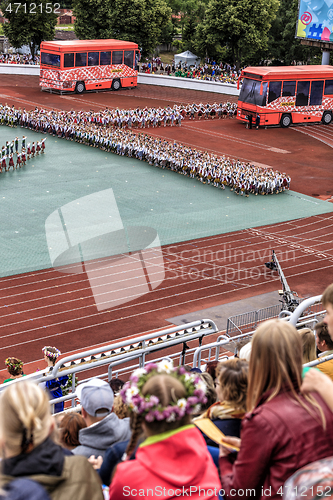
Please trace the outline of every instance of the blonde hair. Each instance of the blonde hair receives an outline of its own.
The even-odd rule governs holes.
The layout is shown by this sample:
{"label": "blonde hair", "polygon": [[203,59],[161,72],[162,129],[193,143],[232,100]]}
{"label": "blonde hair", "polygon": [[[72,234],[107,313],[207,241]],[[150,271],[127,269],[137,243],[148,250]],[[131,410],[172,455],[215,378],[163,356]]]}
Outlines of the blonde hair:
{"label": "blonde hair", "polygon": [[332,307],[333,307],[333,284],[330,284],[325,290],[322,296],[321,301],[323,305],[326,308],[328,304],[329,305]]}
{"label": "blonde hair", "polygon": [[308,404],[304,403],[299,395],[302,382],[302,352],[301,339],[295,327],[288,322],[275,319],[264,322],[260,325],[253,336],[252,341],[252,352],[249,365],[249,379],[247,401],[247,407],[248,411],[252,411],[257,405],[262,395],[268,391],[271,391],[266,401],[270,401],[282,391],[288,392],[293,399],[302,406],[315,418],[319,416],[325,429],[325,418],[321,407],[311,395],[304,396]]}
{"label": "blonde hair", "polygon": [[311,329],[309,328],[306,328],[298,330],[302,343],[303,348],[302,351],[302,360],[303,364],[308,363],[317,359],[316,352],[316,344],[315,337]]}
{"label": "blonde hair", "polygon": [[51,426],[51,416],[49,402],[48,398],[45,392],[35,384],[31,382],[23,381],[11,384],[1,395],[0,400],[0,440],[5,444],[5,448],[9,456],[15,456],[26,452],[30,444],[34,448],[40,444],[46,439],[50,432]]}

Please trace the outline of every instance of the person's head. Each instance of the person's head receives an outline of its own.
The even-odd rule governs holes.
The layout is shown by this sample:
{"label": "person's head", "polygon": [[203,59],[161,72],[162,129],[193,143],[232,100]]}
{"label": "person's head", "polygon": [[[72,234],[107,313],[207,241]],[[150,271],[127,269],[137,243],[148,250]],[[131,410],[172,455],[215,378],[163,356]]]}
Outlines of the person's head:
{"label": "person's head", "polygon": [[160,363],[151,363],[142,368],[137,369],[131,376],[129,381],[125,384],[121,392],[124,401],[128,406],[134,417],[132,437],[127,450],[128,456],[134,450],[141,425],[147,437],[176,429],[191,422],[191,414],[199,412],[202,404],[207,403],[206,392],[206,385],[197,374],[189,374],[182,366],[174,368],[172,362],[163,359]]}
{"label": "person's head", "polygon": [[70,450],[80,445],[79,438],[79,433],[80,429],[87,427],[87,425],[83,417],[78,413],[73,412],[65,415],[64,416],[59,423],[59,428],[60,432],[59,434],[60,440],[60,444],[66,448]]}
{"label": "person's head", "polygon": [[13,357],[9,357],[5,360],[5,364],[10,375],[14,377],[21,376],[23,373],[23,362],[17,358]]}
{"label": "person's head", "polygon": [[119,393],[119,392],[123,386],[125,382],[122,380],[118,378],[113,378],[115,379],[111,379],[111,382],[110,380],[109,384],[112,390],[115,395]]}
{"label": "person's head", "polygon": [[218,399],[220,401],[225,401],[232,404],[235,409],[246,410],[246,402],[248,382],[248,362],[243,359],[234,358],[223,362],[219,365],[218,377],[216,386]]}
{"label": "person's head", "polygon": [[283,389],[298,393],[301,385],[302,359],[302,348],[301,339],[295,327],[288,322],[274,319],[265,322],[260,325],[253,336],[252,341],[252,351],[249,366],[249,380],[247,404],[249,410],[254,408],[263,394],[270,390],[269,400],[273,398]]}
{"label": "person's head", "polygon": [[322,321],[316,324],[315,327],[316,338],[316,342],[318,349],[322,352],[326,351],[333,350],[333,342],[329,334],[327,324]]}
{"label": "person's head", "polygon": [[207,362],[205,371],[209,374],[210,374],[213,380],[215,381],[216,377],[216,368],[219,363],[219,361],[215,360],[213,361],[211,361]]}
{"label": "person's head", "polygon": [[87,382],[79,385],[76,389],[77,396],[82,406],[82,415],[88,426],[89,426],[101,420],[110,414],[112,411],[114,399],[114,394],[108,383],[98,378],[93,378]]}
{"label": "person's head", "polygon": [[42,350],[42,351],[44,355],[44,359],[48,365],[49,366],[54,366],[57,360],[57,359],[61,354],[61,353],[57,348],[49,346],[45,346]]}
{"label": "person's head", "polygon": [[241,348],[238,354],[239,359],[241,359],[245,360],[249,362],[250,360],[252,349],[252,345],[251,341],[249,341]]}
{"label": "person's head", "polygon": [[326,288],[326,289],[323,294],[321,299],[322,303],[326,310],[326,315],[323,321],[327,324],[328,329],[328,333],[333,341],[333,283]]}
{"label": "person's head", "polygon": [[298,330],[298,332],[300,336],[302,344],[302,360],[303,364],[308,363],[315,360],[317,358],[316,353],[316,342],[315,337],[311,329],[307,328],[303,328],[303,329]]}
{"label": "person's head", "polygon": [[23,380],[18,383],[10,385],[0,396],[0,441],[3,445],[5,457],[10,457],[29,452],[40,444],[48,437],[51,432],[53,427],[48,396],[39,386],[31,382],[27,382]]}

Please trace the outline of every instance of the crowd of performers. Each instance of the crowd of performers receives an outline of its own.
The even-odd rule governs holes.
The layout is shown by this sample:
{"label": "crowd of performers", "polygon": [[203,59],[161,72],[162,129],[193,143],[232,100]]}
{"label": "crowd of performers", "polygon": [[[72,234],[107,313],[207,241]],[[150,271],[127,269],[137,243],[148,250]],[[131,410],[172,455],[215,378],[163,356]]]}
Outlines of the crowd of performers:
{"label": "crowd of performers", "polygon": [[12,107],[0,105],[0,124],[7,125],[13,127],[20,125],[39,131],[46,132],[50,122],[55,120],[59,122],[59,126],[71,124],[84,123],[98,123],[99,125],[112,126],[123,128],[144,128],[165,126],[180,126],[182,121],[185,119],[193,120],[198,119],[230,118],[235,116],[237,107],[236,103],[228,102],[207,104],[199,103],[193,103],[185,105],[175,105],[172,107],[168,106],[164,108],[158,107],[154,108],[118,109],[108,109],[98,112],[62,112],[38,110],[30,112]]}
{"label": "crowd of performers", "polygon": [[18,54],[0,53],[0,63],[5,64],[21,64],[38,65],[40,62],[40,58],[36,54],[33,58],[30,54]]}
{"label": "crowd of performers", "polygon": [[[215,187],[223,189],[227,186],[237,193],[248,197],[250,193],[257,195],[277,194],[290,187],[290,177],[272,169],[267,169],[237,160],[222,157],[178,143],[164,140],[132,129],[133,122],[118,120],[119,117],[131,116],[132,110],[106,110],[98,112],[72,111],[48,111],[36,108],[32,111],[21,110],[6,106],[0,106],[1,124],[4,116],[4,124],[13,117],[16,124],[30,129],[80,143],[124,156],[133,157],[162,169],[166,168]],[[147,112],[154,114],[154,110],[141,110],[141,115]]]}
{"label": "crowd of performers", "polygon": [[45,152],[45,144],[46,138],[41,139],[40,141],[32,142],[27,144],[27,139],[24,135],[22,139],[15,137],[15,139],[11,141],[6,141],[6,145],[1,148],[0,155],[0,173],[9,171],[11,167],[15,170],[16,169],[26,165],[26,161]]}

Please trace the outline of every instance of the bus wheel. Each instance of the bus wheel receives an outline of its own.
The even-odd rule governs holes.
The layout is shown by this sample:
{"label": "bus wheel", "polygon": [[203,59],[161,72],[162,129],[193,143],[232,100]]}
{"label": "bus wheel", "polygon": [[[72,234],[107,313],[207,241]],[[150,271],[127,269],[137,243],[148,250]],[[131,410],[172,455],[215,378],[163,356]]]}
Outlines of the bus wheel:
{"label": "bus wheel", "polygon": [[84,92],[85,88],[85,86],[84,82],[77,82],[75,89],[75,92],[79,94],[83,92]]}
{"label": "bus wheel", "polygon": [[330,124],[332,121],[332,115],[331,111],[325,111],[323,114],[322,119],[322,123],[326,125]]}
{"label": "bus wheel", "polygon": [[292,122],[290,114],[283,114],[281,118],[280,123],[281,127],[286,128],[290,126]]}
{"label": "bus wheel", "polygon": [[120,89],[121,87],[121,83],[119,79],[114,79],[112,82],[111,89],[114,91],[116,91]]}

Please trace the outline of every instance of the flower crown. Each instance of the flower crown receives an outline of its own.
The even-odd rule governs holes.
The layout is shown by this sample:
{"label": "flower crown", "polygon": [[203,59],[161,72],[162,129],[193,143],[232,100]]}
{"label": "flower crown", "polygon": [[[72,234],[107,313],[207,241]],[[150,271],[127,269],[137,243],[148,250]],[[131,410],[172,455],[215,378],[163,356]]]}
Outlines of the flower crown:
{"label": "flower crown", "polygon": [[[61,354],[60,350],[57,349],[57,348],[49,346],[45,346],[42,350],[45,356],[53,360],[58,358]],[[54,349],[55,351],[56,352],[52,352],[48,350],[50,349]]]}
{"label": "flower crown", "polygon": [[7,358],[5,361],[5,365],[11,368],[12,369],[16,369],[16,370],[23,367],[23,362],[15,358]]}
{"label": "flower crown", "polygon": [[[163,360],[158,363],[149,363],[145,367],[135,370],[120,392],[124,403],[128,405],[130,411],[144,416],[145,420],[149,422],[166,420],[168,422],[179,420],[188,414],[196,413],[200,411],[200,406],[207,402],[206,394],[206,384],[197,375],[193,375],[187,372],[182,366],[174,368],[173,363],[167,360]],[[154,395],[149,395],[143,396],[141,392],[144,385],[151,377],[160,374],[167,374],[179,380],[184,386],[186,393],[184,397],[171,403],[167,406],[163,407],[160,402],[158,397]]]}

